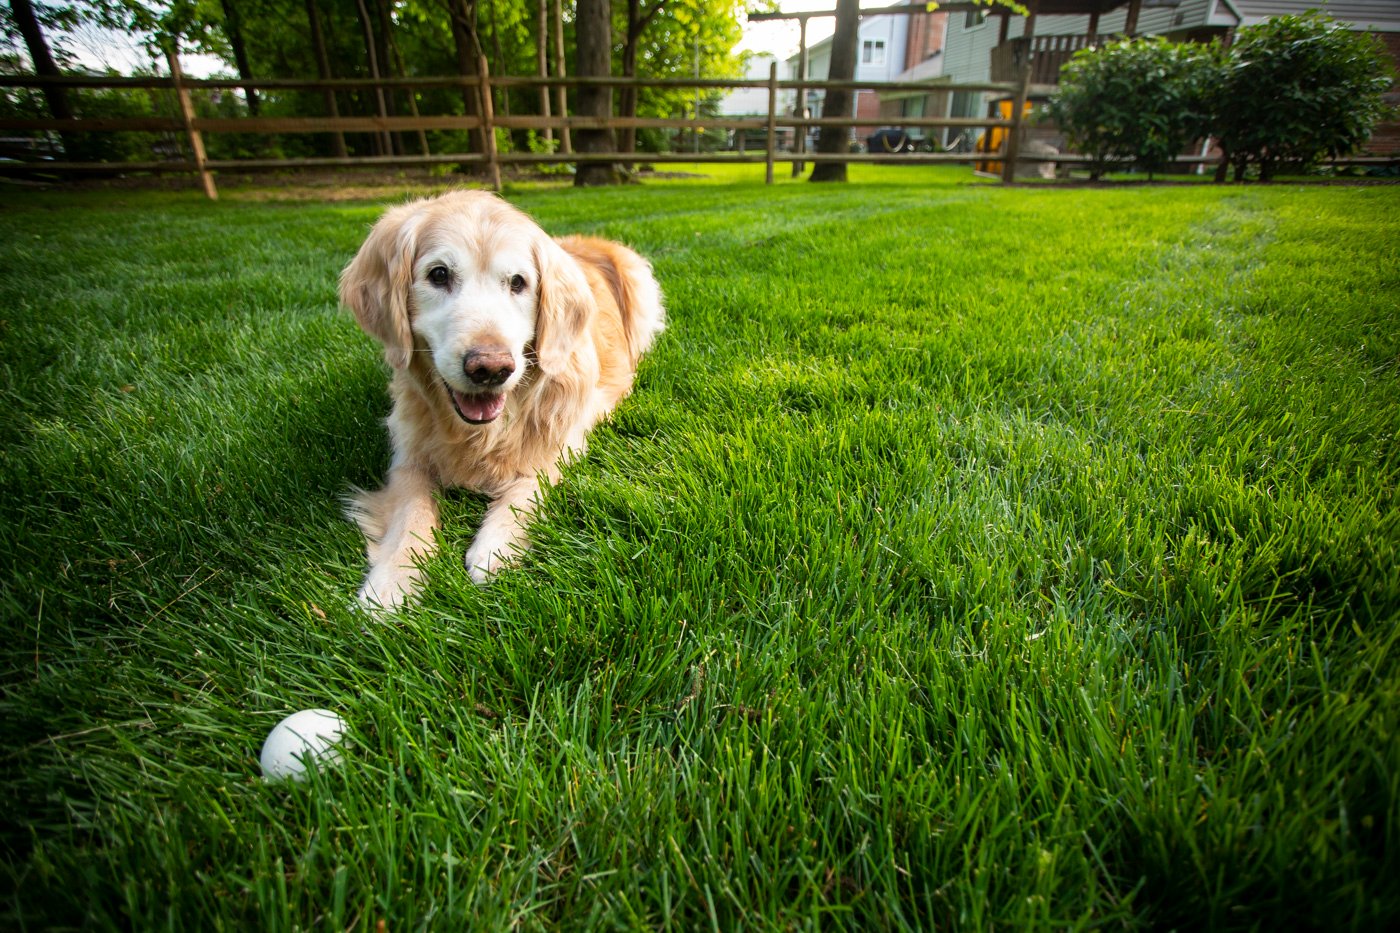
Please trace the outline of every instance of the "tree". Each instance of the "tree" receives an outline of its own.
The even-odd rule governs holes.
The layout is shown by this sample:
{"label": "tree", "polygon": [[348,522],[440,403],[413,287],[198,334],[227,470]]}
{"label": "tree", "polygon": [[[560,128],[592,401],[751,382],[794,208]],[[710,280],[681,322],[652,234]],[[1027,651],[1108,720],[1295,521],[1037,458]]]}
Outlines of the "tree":
{"label": "tree", "polygon": [[[582,78],[611,76],[612,55],[611,14],[609,0],[578,0],[576,7],[577,59],[576,74]],[[611,87],[584,84],[578,90],[578,114],[587,117],[610,118],[612,110]],[[580,162],[575,177],[575,185],[582,186],[618,184],[623,178],[615,165],[601,162]],[[613,151],[614,144],[612,131],[603,129],[587,129],[574,133],[578,153],[596,153]]]}
{"label": "tree", "polygon": [[[305,0],[306,13],[308,21],[310,38],[317,67],[318,77],[322,80],[330,80],[332,76],[325,40],[315,0]],[[339,118],[339,109],[334,91],[328,88],[324,90],[323,97],[328,115],[333,118]],[[348,155],[344,134],[337,131],[333,136],[336,156],[345,159]]]}
{"label": "tree", "polygon": [[[859,36],[859,0],[837,0],[835,25],[828,76],[830,81],[849,81],[854,80]],[[816,147],[817,153],[836,154],[847,152],[849,145],[850,128],[823,126],[820,131]],[[822,108],[822,117],[850,117],[854,96],[850,90],[832,88],[827,91]],[[847,166],[845,162],[821,162],[814,165],[810,178],[812,182],[847,181]]]}
{"label": "tree", "polygon": [[[476,0],[448,0],[449,17],[458,73],[463,76],[475,77],[479,73],[478,60],[483,55],[477,31],[477,19]],[[476,90],[471,87],[462,87],[463,113],[467,116],[480,116],[480,105]],[[472,151],[481,153],[486,152],[484,132],[479,128],[472,131]]]}
{"label": "tree", "polygon": [[[244,81],[322,77],[365,79],[392,73],[413,76],[461,75],[475,79],[485,49],[497,75],[524,75],[539,72],[542,0],[305,0],[292,6],[269,0],[14,0],[10,5],[29,3],[51,47],[57,70],[64,69],[64,34],[81,20],[145,36],[154,56],[176,43],[182,51],[210,53],[229,63],[227,73]],[[587,0],[579,16],[552,16],[555,49],[587,50],[591,36],[603,32],[591,73],[600,76],[623,73],[662,78],[694,75],[697,50],[702,75],[709,77],[736,75],[741,63],[730,51],[741,34],[736,13],[745,0],[637,0],[632,29],[627,29],[628,3],[591,0],[598,15],[589,20]],[[267,117],[390,114],[394,112],[478,116],[480,99],[475,85],[447,84],[413,90],[265,88],[237,94],[192,92],[200,114],[233,117],[258,111]],[[382,132],[284,134],[268,142],[268,155],[381,155],[391,151]],[[620,97],[621,111],[627,115],[670,116],[697,97],[692,89],[646,89]],[[485,151],[481,130],[441,129],[418,134],[436,152]],[[496,103],[502,113],[545,114],[537,88],[495,87]],[[205,139],[213,158],[235,158],[263,145],[262,139],[233,133],[215,133]],[[613,105],[610,88],[593,88],[567,94],[583,106],[574,112],[608,117]],[[70,111],[81,117],[93,91],[66,89]],[[638,151],[666,145],[666,134],[644,130],[635,137]],[[534,145],[527,131],[500,135],[502,147]],[[608,177],[613,165],[584,168],[582,177]],[[35,91],[30,110],[43,117],[44,102]],[[93,133],[89,143],[100,147],[116,137]],[[556,52],[555,74],[563,73],[563,57]],[[719,94],[704,92],[701,109]],[[17,47],[20,30],[7,25]],[[603,149],[615,148],[605,133]]]}
{"label": "tree", "polygon": [[[53,57],[38,17],[30,0],[10,0],[11,16],[23,39],[36,75],[43,77],[59,77],[61,73]],[[55,119],[73,119],[73,111],[62,88],[46,85],[41,90],[51,114]]]}
{"label": "tree", "polygon": [[1222,75],[1213,96],[1213,128],[1224,154],[1215,180],[1223,182],[1228,165],[1234,165],[1235,180],[1241,180],[1251,162],[1258,166],[1260,180],[1269,181],[1282,164],[1311,165],[1324,158],[1345,156],[1361,146],[1386,110],[1382,95],[1392,83],[1391,71],[1377,39],[1369,34],[1353,33],[1330,17],[1311,12],[1301,15],[1279,16],[1240,31],[1225,60]]}
{"label": "tree", "polygon": [[[253,75],[249,61],[238,7],[234,0],[220,0],[225,30],[240,78],[251,82]],[[254,116],[260,115],[259,101],[256,89],[251,86],[245,86],[244,90],[249,113]]]}
{"label": "tree", "polygon": [[1151,175],[1173,162],[1190,141],[1205,135],[1207,123],[1207,89],[1218,77],[1215,58],[1207,47],[1191,44],[1175,44],[1156,37],[1125,40],[1078,52],[1061,70],[1058,94],[1050,101],[1050,112],[1074,149],[1090,157],[1090,178],[1097,179],[1115,164],[1131,163]]}
{"label": "tree", "polygon": [[[626,22],[622,52],[621,75],[630,79],[637,76],[637,56],[643,32],[664,8],[668,0],[654,0],[645,7],[642,0],[627,0]],[[635,87],[622,87],[620,94],[619,111],[621,117],[636,117],[638,94]],[[635,150],[636,128],[624,128],[619,146],[619,152],[630,153]]]}
{"label": "tree", "polygon": [[[638,3],[635,13],[630,4],[625,17],[614,16],[614,24],[624,36],[629,31],[634,42],[623,41],[621,57],[615,61],[625,77],[683,78],[699,75],[708,78],[743,76],[743,60],[731,51],[742,35],[741,19],[745,0],[668,0],[653,7]],[[625,88],[619,95],[619,114],[625,117],[640,116],[667,117],[699,110],[700,115],[713,114],[722,94],[711,89],[667,88],[636,89],[634,97]],[[619,149],[623,152],[662,148],[669,137],[658,131],[623,131]]]}

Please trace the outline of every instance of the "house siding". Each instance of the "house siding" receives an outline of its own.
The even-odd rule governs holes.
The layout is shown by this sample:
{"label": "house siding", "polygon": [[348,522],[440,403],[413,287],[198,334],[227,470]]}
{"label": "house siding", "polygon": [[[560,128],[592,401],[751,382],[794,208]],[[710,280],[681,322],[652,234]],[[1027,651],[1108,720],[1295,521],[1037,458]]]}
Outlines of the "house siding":
{"label": "house siding", "polygon": [[1311,10],[1317,10],[1338,19],[1354,24],[1360,29],[1370,28],[1386,32],[1400,31],[1400,3],[1395,0],[1233,0],[1246,25],[1256,23],[1272,16],[1288,14],[1301,14]]}

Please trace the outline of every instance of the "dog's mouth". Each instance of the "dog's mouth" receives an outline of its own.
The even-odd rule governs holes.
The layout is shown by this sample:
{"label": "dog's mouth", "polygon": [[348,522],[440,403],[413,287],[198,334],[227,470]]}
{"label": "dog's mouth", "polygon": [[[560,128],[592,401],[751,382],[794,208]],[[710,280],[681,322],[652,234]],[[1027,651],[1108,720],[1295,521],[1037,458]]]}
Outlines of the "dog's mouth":
{"label": "dog's mouth", "polygon": [[445,385],[455,412],[464,421],[471,424],[484,424],[494,421],[503,411],[505,404],[505,393],[464,393]]}

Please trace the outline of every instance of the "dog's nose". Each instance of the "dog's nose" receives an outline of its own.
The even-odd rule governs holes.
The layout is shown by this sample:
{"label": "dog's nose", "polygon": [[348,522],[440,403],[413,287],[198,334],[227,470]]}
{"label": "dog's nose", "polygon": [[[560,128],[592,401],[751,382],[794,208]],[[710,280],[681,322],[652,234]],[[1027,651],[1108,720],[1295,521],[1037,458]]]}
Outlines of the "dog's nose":
{"label": "dog's nose", "polygon": [[505,382],[515,371],[515,363],[513,354],[507,350],[499,348],[484,348],[471,350],[464,356],[463,365],[464,372],[468,379],[479,386],[498,386]]}

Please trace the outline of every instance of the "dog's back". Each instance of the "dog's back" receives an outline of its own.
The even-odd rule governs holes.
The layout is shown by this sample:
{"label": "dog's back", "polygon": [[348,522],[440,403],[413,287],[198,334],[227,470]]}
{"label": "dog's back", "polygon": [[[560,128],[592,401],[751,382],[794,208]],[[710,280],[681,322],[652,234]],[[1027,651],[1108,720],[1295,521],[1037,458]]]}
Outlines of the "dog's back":
{"label": "dog's back", "polygon": [[[600,316],[605,320],[595,322],[596,332],[608,342],[621,337],[629,379],[639,360],[665,326],[665,315],[660,291],[648,262],[629,248],[613,242],[595,238],[572,236],[558,239],[560,246],[580,264],[593,287],[594,297],[598,300]],[[612,295],[614,307],[608,307],[603,298],[606,293]],[[600,361],[612,349],[599,346]],[[617,324],[608,321],[612,316]],[[605,292],[598,284],[606,286]]]}

